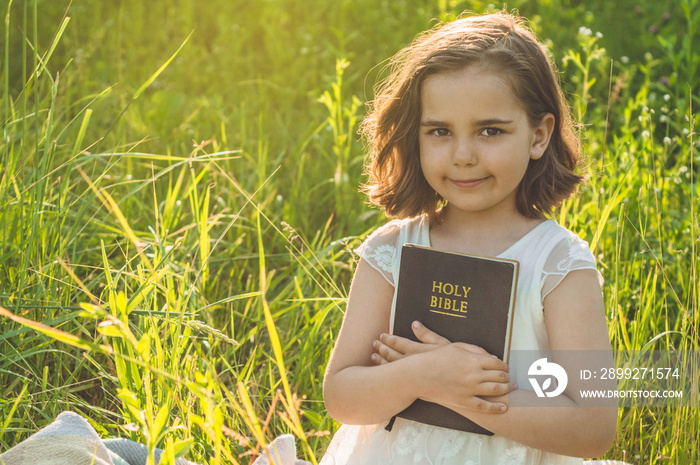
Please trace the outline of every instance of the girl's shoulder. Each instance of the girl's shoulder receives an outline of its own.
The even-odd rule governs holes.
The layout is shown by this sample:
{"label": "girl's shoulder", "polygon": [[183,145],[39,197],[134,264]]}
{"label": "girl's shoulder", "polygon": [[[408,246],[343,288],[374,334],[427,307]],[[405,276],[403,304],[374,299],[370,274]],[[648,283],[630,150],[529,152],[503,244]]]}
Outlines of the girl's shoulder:
{"label": "girl's shoulder", "polygon": [[[557,261],[557,259],[566,256],[569,260],[582,261],[595,265],[595,258],[591,250],[588,242],[580,238],[579,235],[553,221],[553,226],[548,241],[550,245],[549,250],[548,262]],[[563,266],[559,260],[557,266]]]}
{"label": "girl's shoulder", "polygon": [[395,219],[376,229],[367,238],[355,251],[358,255],[379,272],[390,284],[394,286],[394,276],[398,271],[400,260],[400,251],[403,244],[408,243],[416,243],[426,245],[424,237],[427,233],[427,218],[421,216],[407,219]]}
{"label": "girl's shoulder", "polygon": [[534,228],[512,247],[508,254],[522,256],[526,256],[530,259],[537,257],[542,258],[546,258],[556,251],[560,253],[564,250],[565,252],[580,255],[584,255],[594,262],[593,256],[590,252],[587,242],[581,239],[578,235],[566,228],[560,225],[553,219],[550,219],[543,222]]}
{"label": "girl's shoulder", "polygon": [[555,223],[555,227],[549,239],[548,253],[544,262],[542,277],[543,278],[542,299],[548,294],[570,273],[574,271],[588,269],[596,272],[600,285],[604,284],[603,276],[598,270],[595,257],[588,242],[582,239],[575,233]]}

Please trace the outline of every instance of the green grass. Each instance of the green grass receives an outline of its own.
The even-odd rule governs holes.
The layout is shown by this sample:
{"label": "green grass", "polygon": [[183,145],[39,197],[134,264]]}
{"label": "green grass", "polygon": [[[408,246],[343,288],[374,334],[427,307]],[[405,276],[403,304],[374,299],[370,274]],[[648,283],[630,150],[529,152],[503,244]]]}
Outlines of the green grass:
{"label": "green grass", "polygon": [[[249,463],[259,447],[280,433],[291,432],[297,437],[301,456],[317,462],[337,426],[322,407],[321,381],[340,322],[355,260],[351,251],[365,234],[386,220],[358,194],[365,151],[355,132],[383,62],[420,31],[463,10],[486,11],[482,1],[230,1],[112,2],[16,0],[1,2],[2,38],[0,176],[0,305],[14,314],[49,326],[39,327],[0,316],[0,451],[4,451],[69,408],[84,414],[101,435],[128,437],[202,463]],[[565,203],[555,218],[590,242],[606,280],[604,289],[613,349],[639,349],[659,334],[654,349],[698,350],[698,269],[698,111],[700,100],[697,83],[700,4],[697,0],[663,1],[635,8],[633,1],[584,3],[572,0],[512,1],[554,53],[581,132],[589,180],[577,197]],[[638,464],[697,464],[700,418],[697,408],[621,409],[617,441],[606,456]]]}

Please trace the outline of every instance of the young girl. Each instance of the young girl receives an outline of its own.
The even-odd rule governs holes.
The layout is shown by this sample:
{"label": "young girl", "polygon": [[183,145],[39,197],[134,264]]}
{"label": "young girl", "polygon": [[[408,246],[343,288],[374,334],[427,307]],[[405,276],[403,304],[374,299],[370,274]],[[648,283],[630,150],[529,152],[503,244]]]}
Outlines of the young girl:
{"label": "young girl", "polygon": [[[321,465],[472,464],[572,464],[605,453],[615,437],[616,409],[583,407],[576,395],[578,383],[571,375],[563,396],[539,399],[538,407],[515,407],[538,400],[527,379],[527,367],[509,366],[474,345],[450,342],[416,322],[413,327],[419,343],[388,334],[402,244],[409,242],[444,250],[518,260],[520,264],[511,350],[610,350],[600,286],[602,281],[586,243],[545,215],[572,193],[581,179],[574,171],[579,156],[569,113],[552,64],[531,31],[512,15],[499,13],[460,19],[427,32],[396,56],[391,74],[379,90],[362,128],[371,145],[370,183],[364,188],[372,202],[397,219],[376,230],[357,250],[360,258],[351,289],[346,314],[324,381],[324,399],[329,413],[343,424],[325,454]],[[496,434],[490,436],[445,429],[397,418],[392,428],[386,428],[391,418],[419,398],[447,406]]]}

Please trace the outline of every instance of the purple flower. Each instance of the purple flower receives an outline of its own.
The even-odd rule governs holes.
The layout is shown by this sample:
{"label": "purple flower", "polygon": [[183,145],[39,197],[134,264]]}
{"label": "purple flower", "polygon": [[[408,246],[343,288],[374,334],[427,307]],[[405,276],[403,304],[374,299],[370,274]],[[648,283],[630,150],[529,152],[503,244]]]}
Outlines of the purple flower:
{"label": "purple flower", "polygon": [[668,87],[670,82],[669,83],[669,78],[665,76],[664,76],[660,78],[660,82],[663,86]]}

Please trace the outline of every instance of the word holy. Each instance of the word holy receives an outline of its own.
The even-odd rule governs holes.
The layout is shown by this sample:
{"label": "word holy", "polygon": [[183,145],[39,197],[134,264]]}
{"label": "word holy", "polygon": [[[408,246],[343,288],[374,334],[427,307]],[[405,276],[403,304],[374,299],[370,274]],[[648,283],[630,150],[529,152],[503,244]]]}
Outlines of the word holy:
{"label": "word holy", "polygon": [[463,313],[466,313],[468,304],[467,299],[471,287],[460,285],[456,285],[449,283],[445,283],[437,281],[433,281],[432,288],[432,294],[441,294],[444,296],[435,295],[431,295],[431,308],[437,308],[443,310],[450,310]]}

